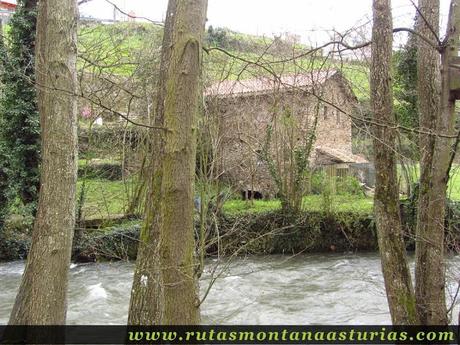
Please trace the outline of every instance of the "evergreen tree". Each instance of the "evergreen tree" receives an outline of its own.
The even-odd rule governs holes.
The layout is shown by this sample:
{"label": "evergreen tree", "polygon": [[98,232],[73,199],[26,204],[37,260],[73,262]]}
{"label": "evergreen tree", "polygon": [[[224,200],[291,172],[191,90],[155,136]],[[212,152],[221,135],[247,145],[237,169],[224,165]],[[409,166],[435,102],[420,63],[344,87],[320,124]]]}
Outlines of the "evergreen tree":
{"label": "evergreen tree", "polygon": [[2,148],[0,158],[0,188],[0,227],[12,201],[19,200],[34,213],[38,199],[39,179],[40,139],[39,120],[37,106],[35,83],[35,63],[34,59],[36,22],[36,8],[37,0],[20,0],[10,22],[10,30],[7,36],[8,40],[1,45],[0,52],[3,68],[1,72],[2,92],[0,99],[0,144]]}
{"label": "evergreen tree", "polygon": [[[419,127],[419,115],[417,105],[417,88],[414,86],[417,85],[417,53],[416,36],[410,34],[408,41],[401,51],[396,52],[394,56],[395,74],[395,99],[397,100],[396,107],[396,114],[398,118],[398,122],[406,127],[415,128]],[[412,134],[411,139],[415,139]]]}

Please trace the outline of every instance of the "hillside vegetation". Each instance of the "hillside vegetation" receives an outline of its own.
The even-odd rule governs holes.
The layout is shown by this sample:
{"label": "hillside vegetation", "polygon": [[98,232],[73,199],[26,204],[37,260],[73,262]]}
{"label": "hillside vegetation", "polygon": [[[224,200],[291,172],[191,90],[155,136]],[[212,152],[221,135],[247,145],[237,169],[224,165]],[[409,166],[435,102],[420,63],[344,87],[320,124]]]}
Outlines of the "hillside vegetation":
{"label": "hillside vegetation", "polygon": [[[350,61],[336,60],[324,55],[323,50],[313,51],[310,47],[296,42],[296,38],[291,36],[271,38],[240,33],[226,29],[209,27],[207,31],[206,44],[207,51],[204,55],[204,71],[207,84],[222,80],[248,79],[271,74],[292,73],[298,74],[305,73],[315,69],[334,69],[341,70],[349,81],[359,100],[366,100],[369,94],[368,73],[368,66],[358,61]],[[130,76],[139,72],[142,68],[142,64],[148,62],[148,57],[159,54],[162,32],[162,26],[145,23],[121,23],[113,24],[83,23],[79,30],[80,69],[96,69],[124,76]]]}

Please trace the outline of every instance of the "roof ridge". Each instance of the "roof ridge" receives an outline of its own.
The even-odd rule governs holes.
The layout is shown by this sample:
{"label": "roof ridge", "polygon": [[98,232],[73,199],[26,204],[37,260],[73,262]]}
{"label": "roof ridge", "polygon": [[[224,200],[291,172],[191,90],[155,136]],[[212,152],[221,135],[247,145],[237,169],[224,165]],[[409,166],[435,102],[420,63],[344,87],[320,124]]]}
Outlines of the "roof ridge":
{"label": "roof ridge", "polygon": [[330,69],[326,70],[322,69],[317,69],[307,73],[295,73],[283,74],[279,76],[263,76],[249,79],[231,80],[227,80],[215,83],[207,88],[205,91],[205,95],[236,95],[241,94],[262,93],[279,88],[288,89],[286,88],[305,87],[309,87],[317,84],[321,85],[332,77],[340,73],[338,69]]}

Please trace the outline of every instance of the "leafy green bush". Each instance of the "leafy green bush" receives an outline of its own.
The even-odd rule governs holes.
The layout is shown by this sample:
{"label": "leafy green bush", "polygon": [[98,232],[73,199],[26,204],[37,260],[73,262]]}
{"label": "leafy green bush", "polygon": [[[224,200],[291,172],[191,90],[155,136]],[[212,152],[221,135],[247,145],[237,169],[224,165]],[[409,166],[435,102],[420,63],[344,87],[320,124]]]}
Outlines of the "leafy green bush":
{"label": "leafy green bush", "polygon": [[322,194],[324,190],[327,178],[326,174],[323,172],[315,172],[315,173],[311,175],[311,193],[314,194]]}
{"label": "leafy green bush", "polygon": [[353,176],[346,176],[344,177],[337,177],[336,184],[337,195],[338,194],[359,195],[363,195],[363,190],[361,184],[357,178]]}
{"label": "leafy green bush", "polygon": [[26,212],[22,215],[14,215],[10,216],[6,219],[3,227],[0,232],[0,261],[6,261],[24,259],[26,258],[30,245],[34,218],[30,212],[30,211],[21,210]]}
{"label": "leafy green bush", "polygon": [[363,195],[363,190],[360,182],[357,178],[353,176],[335,177],[335,181],[330,180],[332,179],[323,172],[317,172],[312,175],[311,182],[311,194],[317,194],[332,193],[333,191],[332,184],[335,182],[335,194],[344,195]]}

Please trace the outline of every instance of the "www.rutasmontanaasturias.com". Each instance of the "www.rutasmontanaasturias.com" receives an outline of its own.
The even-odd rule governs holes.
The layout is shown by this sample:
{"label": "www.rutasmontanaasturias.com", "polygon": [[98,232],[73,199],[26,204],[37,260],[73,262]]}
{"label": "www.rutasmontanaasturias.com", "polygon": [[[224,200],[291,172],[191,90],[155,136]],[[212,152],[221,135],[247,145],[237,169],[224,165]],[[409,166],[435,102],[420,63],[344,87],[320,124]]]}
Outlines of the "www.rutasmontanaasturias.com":
{"label": "www.rutasmontanaasturias.com", "polygon": [[301,341],[306,342],[310,341],[325,342],[323,343],[342,341],[345,343],[348,341],[359,342],[387,342],[400,341],[434,342],[438,341],[443,342],[451,342],[455,340],[455,333],[452,331],[420,331],[412,333],[405,331],[386,330],[383,326],[380,331],[367,331],[350,329],[345,331],[292,331],[285,329],[278,331],[217,331],[213,329],[202,331],[186,331],[182,332],[170,331],[156,331],[152,332],[144,331],[128,331],[128,340],[133,343],[143,341],[160,342],[164,341],[167,342],[182,341],[186,343],[192,343],[208,341],[225,342],[233,342],[250,341],[255,343],[267,341],[275,342],[277,341],[297,343]]}

